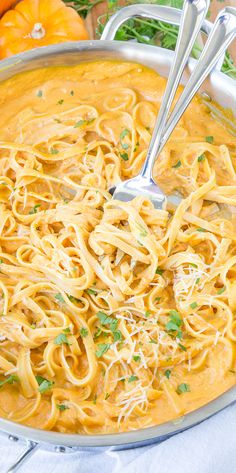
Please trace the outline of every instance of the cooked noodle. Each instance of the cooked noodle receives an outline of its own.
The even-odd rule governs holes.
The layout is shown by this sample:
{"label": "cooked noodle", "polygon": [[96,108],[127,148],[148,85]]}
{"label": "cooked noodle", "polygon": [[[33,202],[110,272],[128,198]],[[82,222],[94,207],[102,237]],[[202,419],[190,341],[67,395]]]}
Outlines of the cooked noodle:
{"label": "cooked noodle", "polygon": [[223,126],[215,122],[198,97],[194,99],[155,165],[155,179],[168,194],[177,190],[185,196],[178,209],[155,210],[151,202],[141,196],[128,203],[112,200],[108,190],[110,186],[139,172],[145,157],[165,83],[156,73],[137,64],[106,61],[82,65],[71,68],[51,68],[22,74],[1,84],[0,153],[0,271],[1,310],[0,327],[0,415],[11,420],[43,429],[91,434],[132,430],[160,423],[182,415],[210,401],[235,384],[236,300],[236,234],[235,227],[236,191],[236,141]]}

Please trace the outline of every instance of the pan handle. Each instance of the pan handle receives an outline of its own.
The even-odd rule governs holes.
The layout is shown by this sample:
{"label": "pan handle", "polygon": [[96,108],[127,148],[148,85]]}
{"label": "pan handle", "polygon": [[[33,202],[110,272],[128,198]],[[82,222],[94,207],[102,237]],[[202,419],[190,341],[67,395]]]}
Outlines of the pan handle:
{"label": "pan handle", "polygon": [[[121,8],[111,17],[105,26],[103,32],[101,36],[101,40],[113,40],[115,37],[117,31],[122,24],[129,19],[137,17],[141,17],[162,21],[178,26],[180,25],[182,10],[171,7],[161,5],[145,4],[136,4]],[[212,29],[213,25],[209,20],[204,20],[201,27],[201,32],[205,33],[208,37]],[[223,55],[215,68],[220,71],[224,60],[224,56]]]}
{"label": "pan handle", "polygon": [[28,440],[27,443],[26,448],[18,458],[16,462],[8,469],[6,473],[15,473],[23,464],[26,461],[34,454],[36,450],[39,446],[39,444],[35,442]]}

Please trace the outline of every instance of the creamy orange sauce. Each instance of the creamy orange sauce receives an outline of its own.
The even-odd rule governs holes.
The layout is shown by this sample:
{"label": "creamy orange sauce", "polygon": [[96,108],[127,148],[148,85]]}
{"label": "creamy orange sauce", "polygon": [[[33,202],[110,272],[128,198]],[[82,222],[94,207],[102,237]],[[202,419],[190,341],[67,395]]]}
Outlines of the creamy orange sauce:
{"label": "creamy orange sauce", "polygon": [[90,434],[125,431],[162,423],[183,415],[207,403],[235,385],[236,291],[236,234],[232,209],[236,204],[232,188],[235,184],[236,154],[236,141],[220,123],[216,122],[198,96],[192,101],[155,165],[154,177],[167,194],[177,190],[184,196],[193,196],[184,212],[157,211],[141,197],[129,204],[113,203],[107,190],[112,184],[136,175],[142,166],[166,83],[155,71],[134,63],[102,61],[70,67],[45,68],[20,74],[0,84],[0,159],[0,270],[1,295],[0,344],[0,416],[41,429]]}

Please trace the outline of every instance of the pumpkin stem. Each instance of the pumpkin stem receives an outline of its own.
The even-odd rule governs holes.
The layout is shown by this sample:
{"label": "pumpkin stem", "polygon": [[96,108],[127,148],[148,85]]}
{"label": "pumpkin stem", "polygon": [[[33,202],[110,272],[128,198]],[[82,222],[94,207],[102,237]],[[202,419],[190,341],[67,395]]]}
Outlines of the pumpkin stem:
{"label": "pumpkin stem", "polygon": [[40,23],[35,23],[33,28],[30,34],[31,38],[36,39],[41,39],[45,36],[46,32],[42,24]]}

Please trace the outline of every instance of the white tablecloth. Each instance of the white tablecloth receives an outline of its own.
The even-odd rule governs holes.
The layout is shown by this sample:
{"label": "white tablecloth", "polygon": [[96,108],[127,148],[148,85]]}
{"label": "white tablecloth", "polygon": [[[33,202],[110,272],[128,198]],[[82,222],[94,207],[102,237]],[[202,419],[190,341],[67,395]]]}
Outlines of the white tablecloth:
{"label": "white tablecloth", "polygon": [[[39,450],[19,469],[19,473],[236,473],[236,404],[225,410],[199,425],[167,440],[160,444],[117,452],[108,449],[104,452],[89,449],[77,451],[76,453],[60,454]],[[0,473],[5,473],[9,467],[17,458],[24,447],[20,442],[10,442],[5,436],[0,436]]]}

